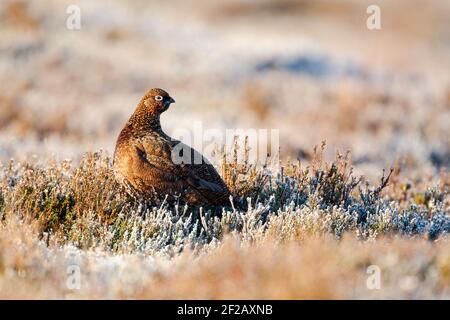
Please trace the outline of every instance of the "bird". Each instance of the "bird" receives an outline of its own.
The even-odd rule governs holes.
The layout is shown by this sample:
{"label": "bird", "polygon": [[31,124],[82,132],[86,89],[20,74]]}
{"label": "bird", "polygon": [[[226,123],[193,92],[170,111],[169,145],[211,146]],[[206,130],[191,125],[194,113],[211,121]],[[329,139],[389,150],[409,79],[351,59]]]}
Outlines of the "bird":
{"label": "bird", "polygon": [[159,88],[154,88],[147,91],[138,104],[135,110],[121,131],[117,139],[113,160],[113,169],[116,178],[119,182],[132,197],[152,202],[162,198],[168,202],[179,202],[194,206],[230,206],[230,190],[212,164],[200,153],[178,140],[169,137],[162,129],[160,121],[160,115],[167,110],[175,101],[167,92]]}

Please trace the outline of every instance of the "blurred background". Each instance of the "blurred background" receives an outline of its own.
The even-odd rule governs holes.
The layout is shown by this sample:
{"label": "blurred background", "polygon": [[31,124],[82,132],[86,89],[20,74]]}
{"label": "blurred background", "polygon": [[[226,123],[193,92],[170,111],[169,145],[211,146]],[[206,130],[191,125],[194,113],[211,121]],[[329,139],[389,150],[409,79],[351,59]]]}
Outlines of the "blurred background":
{"label": "blurred background", "polygon": [[[338,0],[182,1],[101,1],[61,0],[22,1],[0,0],[0,162],[13,158],[23,161],[35,156],[39,159],[50,157],[79,159],[85,152],[103,149],[112,154],[117,135],[148,87],[165,88],[178,101],[162,117],[163,128],[169,134],[178,128],[192,128],[193,121],[202,121],[204,128],[274,128],[280,130],[281,158],[308,160],[313,146],[327,140],[327,157],[333,157],[336,150],[350,150],[358,172],[370,176],[380,176],[380,169],[401,162],[407,171],[433,174],[450,165],[450,0],[402,0],[392,1]],[[368,30],[366,9],[371,3],[381,7],[381,30]],[[70,30],[66,27],[67,7],[73,4],[81,8],[81,30]]]}

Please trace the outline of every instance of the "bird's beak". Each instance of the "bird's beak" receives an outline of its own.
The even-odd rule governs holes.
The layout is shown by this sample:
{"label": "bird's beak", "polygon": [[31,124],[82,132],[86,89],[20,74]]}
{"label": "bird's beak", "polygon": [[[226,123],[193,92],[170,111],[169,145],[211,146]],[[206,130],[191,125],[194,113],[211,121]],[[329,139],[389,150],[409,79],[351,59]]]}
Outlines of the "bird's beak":
{"label": "bird's beak", "polygon": [[170,103],[175,103],[175,101],[171,96],[169,99]]}

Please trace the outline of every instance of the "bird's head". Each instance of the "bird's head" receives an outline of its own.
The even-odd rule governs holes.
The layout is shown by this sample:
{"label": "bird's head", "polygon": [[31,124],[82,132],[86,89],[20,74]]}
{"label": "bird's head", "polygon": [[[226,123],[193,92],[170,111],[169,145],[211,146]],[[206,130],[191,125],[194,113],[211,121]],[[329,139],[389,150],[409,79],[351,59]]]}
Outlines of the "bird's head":
{"label": "bird's head", "polygon": [[175,103],[175,100],[165,91],[161,89],[157,88],[153,88],[148,91],[143,97],[141,103],[146,107],[147,111],[155,114],[160,114],[168,109],[171,103]]}

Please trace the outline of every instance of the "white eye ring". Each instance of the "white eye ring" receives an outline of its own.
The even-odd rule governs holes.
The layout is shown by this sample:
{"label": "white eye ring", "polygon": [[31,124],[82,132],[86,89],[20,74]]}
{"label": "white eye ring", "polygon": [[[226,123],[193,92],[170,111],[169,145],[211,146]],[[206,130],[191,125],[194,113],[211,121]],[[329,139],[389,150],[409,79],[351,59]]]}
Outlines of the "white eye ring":
{"label": "white eye ring", "polygon": [[160,95],[156,95],[158,96],[155,96],[155,100],[158,101],[162,101],[163,99],[164,98]]}

